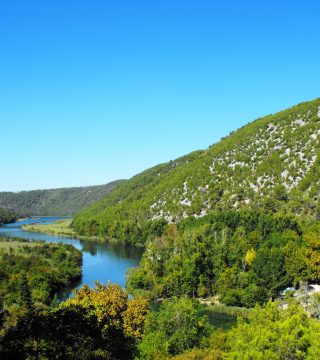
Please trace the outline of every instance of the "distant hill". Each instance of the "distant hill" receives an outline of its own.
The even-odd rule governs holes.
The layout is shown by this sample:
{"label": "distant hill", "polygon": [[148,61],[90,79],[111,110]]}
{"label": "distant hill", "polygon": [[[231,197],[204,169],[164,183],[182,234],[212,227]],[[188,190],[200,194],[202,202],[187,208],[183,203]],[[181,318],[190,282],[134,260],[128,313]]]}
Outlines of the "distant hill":
{"label": "distant hill", "polygon": [[96,202],[110,193],[121,184],[125,182],[125,180],[118,180],[104,185],[81,187],[64,188],[56,189],[44,190],[24,191],[15,193],[13,192],[0,192],[0,208],[11,210],[18,213],[23,216],[33,215],[46,216],[60,216],[72,215],[80,211],[86,207]]}
{"label": "distant hill", "polygon": [[126,241],[132,242],[140,240],[143,227],[151,228],[158,221],[177,222],[186,217],[202,217],[210,213],[222,210],[246,208],[257,208],[272,212],[281,211],[320,217],[320,98],[312,101],[303,103],[281,112],[261,118],[232,133],[204,151],[199,151],[165,164],[159,165],[136,176],[121,185],[113,192],[77,215],[74,221],[74,227],[80,233],[96,233],[110,237],[122,238]]}

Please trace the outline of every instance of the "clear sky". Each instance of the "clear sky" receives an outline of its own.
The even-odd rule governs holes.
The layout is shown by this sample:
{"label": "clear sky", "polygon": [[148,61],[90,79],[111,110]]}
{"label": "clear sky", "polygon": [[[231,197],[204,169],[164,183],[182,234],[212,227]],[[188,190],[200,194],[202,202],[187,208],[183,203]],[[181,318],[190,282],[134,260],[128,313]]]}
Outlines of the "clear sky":
{"label": "clear sky", "polygon": [[314,0],[267,1],[249,0],[218,1],[212,0],[151,0],[147,1],[69,0],[0,0],[0,153],[1,157],[0,180],[0,191],[11,191],[58,187],[102,184],[120,178],[128,178],[149,167],[175,158],[194,150],[205,148],[230,132],[256,118],[320,96],[320,1]]}

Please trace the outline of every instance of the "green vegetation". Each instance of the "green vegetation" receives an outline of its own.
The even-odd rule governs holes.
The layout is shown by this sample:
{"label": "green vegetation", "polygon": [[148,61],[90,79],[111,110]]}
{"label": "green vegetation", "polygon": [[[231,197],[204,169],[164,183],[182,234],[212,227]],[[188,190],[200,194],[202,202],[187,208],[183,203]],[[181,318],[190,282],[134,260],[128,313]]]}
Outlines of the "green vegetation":
{"label": "green vegetation", "polygon": [[[2,243],[0,250],[2,256],[0,289],[3,293],[5,309],[0,310],[0,357],[6,359],[89,359],[198,360],[275,359],[310,360],[320,358],[320,293],[310,296],[306,284],[320,282],[320,180],[319,172],[320,98],[256,121],[240,129],[207,150],[196,152],[172,162],[154,167],[124,183],[106,197],[77,215],[72,223],[75,234],[97,237],[146,247],[139,267],[129,271],[127,288],[132,297],[117,285],[97,283],[95,290],[85,286],[70,299],[60,304],[52,302],[51,306],[39,306],[39,300],[48,305],[54,292],[44,292],[41,280],[55,266],[57,278],[62,279],[73,269],[77,258],[71,247],[65,248],[57,263],[53,247],[41,245],[41,254],[35,243],[28,243],[27,250],[19,243]],[[69,221],[41,227],[42,231],[73,236]],[[281,301],[278,295],[288,286],[299,288],[294,298],[289,291]],[[40,231],[32,225],[27,229]],[[3,268],[7,270],[8,276],[2,273]]]}
{"label": "green vegetation", "polygon": [[248,210],[222,211],[197,220],[190,218],[184,220],[177,225],[168,225],[162,235],[147,242],[145,251],[139,267],[131,270],[127,286],[131,293],[145,296],[151,299],[168,298],[175,296],[204,297],[218,296],[224,304],[234,306],[254,307],[257,303],[262,304],[279,296],[280,291],[289,286],[295,286],[302,282],[320,282],[319,252],[320,246],[320,226],[316,223],[307,226],[299,224],[294,217]]}
{"label": "green vegetation", "polygon": [[319,322],[311,318],[299,307],[295,303],[291,303],[286,309],[281,309],[277,303],[270,303],[264,308],[257,307],[250,312],[248,319],[245,321],[240,318],[236,326],[229,331],[225,332],[213,333],[206,346],[201,349],[194,349],[174,358],[176,360],[212,360],[269,359],[279,360],[282,359],[306,359],[311,360],[319,358],[320,324]]}
{"label": "green vegetation", "polygon": [[105,286],[98,283],[96,289],[85,287],[78,291],[73,298],[59,305],[44,310],[36,310],[26,304],[29,300],[21,304],[25,311],[13,319],[11,314],[6,314],[3,320],[4,325],[0,333],[0,355],[1,359],[101,359],[133,359],[136,352],[136,345],[142,339],[145,319],[149,311],[146,300],[140,299],[129,300],[128,295],[120,286],[109,284]]}
{"label": "green vegetation", "polygon": [[147,215],[149,206],[146,202],[142,201],[147,193],[162,183],[162,176],[170,177],[176,169],[183,165],[194,161],[201,152],[195,152],[167,164],[161,164],[138,175],[120,186],[108,196],[74,217],[73,225],[74,229],[81,235],[96,235],[106,237],[109,239],[115,239],[119,242],[126,242],[130,244],[143,244],[147,238],[151,238],[162,233],[163,227],[167,222],[164,218],[150,222]]}
{"label": "green vegetation", "polygon": [[14,222],[18,219],[18,215],[14,212],[10,210],[5,209],[0,207],[0,225],[9,223]]}
{"label": "green vegetation", "polygon": [[158,311],[153,312],[148,315],[146,319],[145,330],[143,339],[139,345],[140,359],[159,359],[168,357],[170,355],[174,355],[182,353],[187,350],[200,345],[209,334],[210,330],[208,322],[205,316],[200,317],[193,303],[188,299],[174,299],[163,303]]}
{"label": "green vegetation", "polygon": [[198,309],[199,316],[203,315],[207,316],[209,322],[211,326],[214,330],[230,330],[237,323],[237,319],[241,317],[242,318],[247,318],[251,310],[246,308],[241,307],[237,307],[227,306],[223,304],[201,304],[197,307]]}
{"label": "green vegetation", "polygon": [[[28,224],[22,226],[22,229],[26,231],[40,233],[48,234],[56,236],[60,236],[64,237],[75,238],[79,240],[91,240],[95,242],[105,242],[106,240],[105,238],[96,236],[86,236],[77,234],[71,226],[72,222],[72,219],[65,219],[63,220],[58,220],[53,222],[49,224],[35,223]],[[109,242],[116,241],[109,239]],[[134,244],[137,245],[139,244]]]}
{"label": "green vegetation", "polygon": [[[0,312],[2,327],[0,331],[0,355],[2,359],[114,359],[133,359],[160,360],[166,359],[184,360],[273,359],[311,360],[319,358],[320,340],[320,323],[309,315],[291,299],[286,308],[275,302],[270,302],[263,308],[258,306],[245,314],[245,319],[241,317],[225,328],[211,326],[207,316],[203,314],[204,307],[187,298],[172,298],[161,303],[156,310],[150,311],[147,301],[141,298],[128,299],[128,295],[119,285],[104,285],[97,283],[95,290],[85,286],[70,300],[46,309],[35,308],[31,298],[26,277],[22,277],[20,291],[19,312],[15,314],[8,312]],[[234,314],[242,311],[238,309],[217,307],[214,311],[229,311]],[[210,306],[208,312],[213,310]]]}
{"label": "green vegetation", "polygon": [[22,216],[69,216],[80,211],[86,207],[94,203],[107,195],[125,181],[123,180],[118,180],[105,185],[84,187],[65,188],[57,189],[43,190],[25,191],[16,193],[10,192],[0,192],[0,207],[4,207],[18,213]]}
{"label": "green vegetation", "polygon": [[7,309],[14,308],[19,301],[19,297],[21,293],[21,285],[24,289],[28,288],[32,301],[36,306],[41,307],[45,305],[49,305],[57,291],[71,285],[81,278],[82,255],[80,251],[69,245],[61,244],[50,244],[43,242],[30,242],[25,240],[0,238],[0,302]]}
{"label": "green vegetation", "polygon": [[320,216],[320,206],[318,195],[320,190],[319,157],[320,144],[319,140],[320,124],[319,112],[320,98],[316,100],[298,105],[290,109],[257,120],[231,134],[206,150],[196,152],[166,164],[159,165],[140,174],[123,184],[106,197],[83,211],[74,218],[73,226],[78,233],[84,235],[98,235],[129,243],[143,243],[162,232],[163,223],[179,222],[186,217],[202,217],[210,213],[223,210],[237,210],[241,208],[263,209],[267,212],[276,212],[309,215],[315,218]]}
{"label": "green vegetation", "polygon": [[71,228],[72,219],[66,219],[64,220],[59,220],[50,224],[28,224],[23,226],[22,228],[27,231],[45,233],[60,236],[67,236],[72,237],[76,235],[75,231]]}
{"label": "green vegetation", "polygon": [[232,330],[229,337],[227,346],[228,352],[226,359],[240,359],[245,357],[255,359],[263,358],[274,359],[284,359],[288,358],[295,359],[317,359],[320,354],[319,339],[320,323],[309,318],[303,310],[294,304],[290,305],[286,310],[280,310],[277,303],[270,303],[263,309],[257,308],[250,313],[249,322],[244,322],[240,321],[237,327]]}

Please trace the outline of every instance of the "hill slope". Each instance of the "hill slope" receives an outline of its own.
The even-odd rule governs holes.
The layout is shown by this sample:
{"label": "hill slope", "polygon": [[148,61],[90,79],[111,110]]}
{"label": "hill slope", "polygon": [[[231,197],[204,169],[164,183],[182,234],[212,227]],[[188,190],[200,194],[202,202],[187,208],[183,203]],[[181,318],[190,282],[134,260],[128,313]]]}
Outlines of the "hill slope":
{"label": "hill slope", "polygon": [[10,192],[0,192],[0,208],[10,209],[23,215],[57,216],[61,215],[71,215],[94,203],[111,192],[118,186],[124,182],[123,180],[118,180],[105,185],[82,187],[65,188],[45,190],[24,191],[16,193]]}
{"label": "hill slope", "polygon": [[319,212],[320,174],[319,158],[320,144],[320,98],[312,101],[300,104],[289,109],[257,120],[239,129],[206,150],[193,153],[175,161],[157,166],[138,175],[122,185],[111,194],[82,212],[75,218],[74,227],[80,233],[97,233],[111,237],[119,237],[132,242],[138,241],[142,234],[140,230],[146,226],[152,228],[150,220],[174,222],[189,216],[202,217],[211,212],[223,209],[238,209],[243,207],[260,208],[271,211],[291,211],[295,213],[307,213],[318,216]]}

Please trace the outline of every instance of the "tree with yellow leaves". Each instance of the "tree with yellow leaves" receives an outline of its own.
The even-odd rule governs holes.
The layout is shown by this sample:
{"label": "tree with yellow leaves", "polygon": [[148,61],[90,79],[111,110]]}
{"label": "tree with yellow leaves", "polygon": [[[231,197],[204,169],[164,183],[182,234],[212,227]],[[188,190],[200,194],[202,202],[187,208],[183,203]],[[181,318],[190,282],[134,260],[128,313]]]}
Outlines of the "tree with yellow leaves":
{"label": "tree with yellow leaves", "polygon": [[246,254],[245,258],[243,262],[243,271],[246,271],[247,267],[251,265],[253,262],[256,256],[256,251],[253,249],[249,249]]}
{"label": "tree with yellow leaves", "polygon": [[110,329],[115,329],[123,333],[127,337],[135,339],[140,339],[143,333],[143,328],[145,319],[149,311],[148,308],[148,302],[142,298],[128,299],[128,293],[116,284],[109,283],[106,285],[96,282],[96,288],[93,289],[87,286],[85,286],[79,290],[76,290],[75,296],[71,299],[67,300],[62,306],[76,305],[87,309],[92,314],[96,316],[99,322],[103,327],[105,331],[110,331]]}

